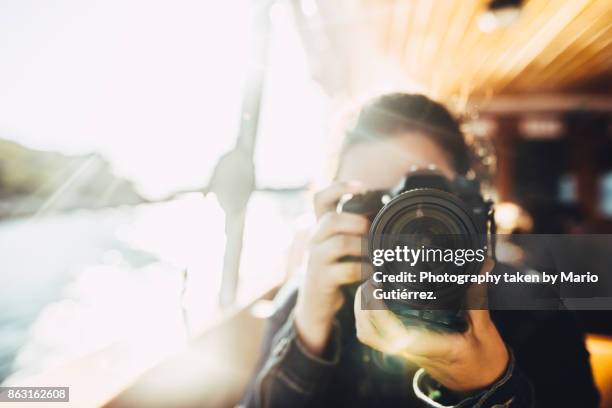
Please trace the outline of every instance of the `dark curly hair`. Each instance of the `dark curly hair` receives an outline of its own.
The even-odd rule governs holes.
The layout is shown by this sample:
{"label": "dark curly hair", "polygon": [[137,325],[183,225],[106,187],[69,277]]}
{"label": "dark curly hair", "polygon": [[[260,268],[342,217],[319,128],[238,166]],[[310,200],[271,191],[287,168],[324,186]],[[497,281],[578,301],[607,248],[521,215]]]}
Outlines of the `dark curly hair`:
{"label": "dark curly hair", "polygon": [[457,174],[465,175],[470,168],[470,152],[458,122],[443,105],[420,94],[393,93],[380,96],[368,102],[362,107],[358,115],[355,126],[347,132],[344,142],[343,151],[356,144],[391,137],[405,131],[417,131],[429,138],[447,153]]}

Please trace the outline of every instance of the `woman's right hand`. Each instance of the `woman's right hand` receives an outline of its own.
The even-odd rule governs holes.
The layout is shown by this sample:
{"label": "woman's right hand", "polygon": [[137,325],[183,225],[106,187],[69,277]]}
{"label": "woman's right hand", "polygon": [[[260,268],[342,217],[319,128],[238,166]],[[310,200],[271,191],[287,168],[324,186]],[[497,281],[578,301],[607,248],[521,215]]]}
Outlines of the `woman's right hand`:
{"label": "woman's right hand", "polygon": [[295,313],[295,325],[299,338],[309,352],[318,355],[322,353],[328,341],[336,313],[344,303],[344,296],[340,289],[342,285],[353,283],[361,280],[363,262],[340,262],[340,258],[347,256],[362,256],[362,239],[367,233],[370,221],[364,216],[348,213],[336,213],[336,207],[339,200],[344,194],[363,192],[359,182],[336,182],[315,195],[314,201],[317,224],[310,242],[306,274],[299,290]]}

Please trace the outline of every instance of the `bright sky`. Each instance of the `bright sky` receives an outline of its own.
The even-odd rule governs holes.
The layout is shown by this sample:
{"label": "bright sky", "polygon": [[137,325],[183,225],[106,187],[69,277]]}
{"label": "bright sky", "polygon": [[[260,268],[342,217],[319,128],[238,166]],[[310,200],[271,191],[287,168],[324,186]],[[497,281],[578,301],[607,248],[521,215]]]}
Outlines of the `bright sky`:
{"label": "bright sky", "polygon": [[[0,138],[12,139],[33,147],[72,153],[99,151],[107,157],[118,174],[131,178],[145,194],[156,197],[178,189],[204,185],[219,155],[234,145],[239,114],[242,80],[247,64],[249,11],[246,0],[203,1],[199,0],[162,1],[156,0],[55,0],[0,0]],[[284,31],[273,38],[273,65],[268,83],[262,129],[256,160],[260,185],[297,185],[309,180],[312,168],[320,166],[325,100],[318,88],[308,81],[303,53],[285,15],[282,11],[275,18],[275,28]]]}

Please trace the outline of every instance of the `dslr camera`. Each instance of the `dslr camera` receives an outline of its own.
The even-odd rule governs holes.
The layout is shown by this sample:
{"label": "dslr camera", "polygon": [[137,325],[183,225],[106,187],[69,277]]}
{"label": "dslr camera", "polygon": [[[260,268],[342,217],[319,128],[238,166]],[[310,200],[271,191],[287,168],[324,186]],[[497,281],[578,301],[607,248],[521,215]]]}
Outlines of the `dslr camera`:
{"label": "dslr camera", "polygon": [[[392,249],[401,244],[411,248],[443,250],[459,250],[490,248],[490,254],[494,249],[494,242],[489,242],[495,235],[492,202],[484,199],[480,191],[480,184],[477,180],[459,176],[451,180],[434,169],[415,170],[406,175],[396,187],[390,190],[378,190],[344,197],[337,206],[339,211],[364,215],[372,222],[367,240],[368,258],[358,260],[372,263],[372,254],[379,249]],[[437,331],[450,332],[463,332],[468,328],[465,316],[467,286],[450,283],[412,282],[397,283],[384,281],[383,290],[433,291],[436,295],[436,301],[414,299],[406,300],[384,299],[385,306],[400,318],[403,323],[409,326],[418,326]],[[453,263],[421,260],[407,266],[414,272],[429,271],[435,274],[451,274],[478,275],[483,262],[468,262],[459,266]],[[407,265],[390,262],[374,269],[385,274],[396,274],[406,270]]]}

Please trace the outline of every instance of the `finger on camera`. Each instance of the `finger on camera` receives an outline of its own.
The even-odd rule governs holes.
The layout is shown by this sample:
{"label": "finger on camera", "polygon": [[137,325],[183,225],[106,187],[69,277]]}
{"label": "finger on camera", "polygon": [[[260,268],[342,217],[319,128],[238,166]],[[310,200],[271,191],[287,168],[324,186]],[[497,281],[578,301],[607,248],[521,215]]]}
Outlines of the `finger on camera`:
{"label": "finger on camera", "polygon": [[416,328],[412,330],[412,337],[410,342],[406,347],[405,352],[412,355],[430,359],[440,358],[444,358],[450,355],[453,348],[456,343],[455,340],[463,335],[458,333],[439,333],[424,329]]}
{"label": "finger on camera", "polygon": [[386,310],[388,309],[382,299],[377,299],[374,295],[374,290],[377,288],[374,282],[370,279],[374,271],[373,267],[368,263],[369,269],[369,274],[368,279],[363,282],[360,286],[357,293],[359,294],[361,301],[365,309],[372,310]]}
{"label": "finger on camera", "polygon": [[360,262],[337,262],[329,267],[330,274],[335,283],[339,285],[349,284],[357,282],[360,282],[368,277],[371,273],[371,268],[368,264]]}
{"label": "finger on camera", "polygon": [[370,318],[373,325],[381,337],[385,338],[393,349],[392,352],[397,353],[410,346],[414,338],[417,334],[415,331],[405,327],[401,321],[389,310],[384,309],[380,310],[370,310]]}
{"label": "finger on camera", "polygon": [[[387,309],[382,300],[372,299],[372,302],[366,303],[365,307],[361,308],[361,301],[368,301],[369,297],[367,292],[372,286],[371,281],[366,281],[357,291],[355,303],[355,309],[357,321],[367,316],[376,331],[377,335],[386,339],[384,343],[387,352],[408,354],[422,357],[443,355],[447,352],[449,344],[446,335],[432,332],[419,328],[406,325],[395,315]],[[361,316],[357,315],[358,307],[368,313]]]}
{"label": "finger on camera", "polygon": [[379,349],[383,348],[382,339],[378,336],[369,316],[370,311],[362,307],[362,303],[361,288],[359,288],[356,294],[354,304],[354,312],[356,319],[355,323],[356,325],[356,334],[359,341],[374,348]]}
{"label": "finger on camera", "polygon": [[320,242],[334,235],[339,234],[359,235],[363,236],[368,232],[369,226],[369,222],[367,218],[361,215],[346,213],[327,212],[320,219],[319,226],[312,238],[312,242]]}
{"label": "finger on camera", "polygon": [[489,329],[493,325],[494,325],[491,319],[489,310],[485,309],[474,309],[470,310],[467,310],[468,323],[470,327],[470,329],[478,335],[480,333],[485,329]]}
{"label": "finger on camera", "polygon": [[383,339],[379,336],[378,336],[370,322],[366,319],[361,319],[356,325],[356,335],[359,341],[364,344],[374,349],[385,352],[387,348],[385,343]]}
{"label": "finger on camera", "polygon": [[355,194],[362,191],[361,183],[357,181],[336,181],[326,188],[314,194],[314,204],[315,214],[318,219],[321,215],[327,212],[331,212],[336,210],[336,206],[341,197],[346,194]]}
{"label": "finger on camera", "polygon": [[365,332],[373,335],[376,337],[383,337],[381,331],[380,332],[379,311],[387,312],[386,307],[382,304],[377,304],[378,300],[372,298],[371,302],[367,293],[368,284],[367,281],[359,287],[356,292],[354,306],[354,310],[356,318],[356,324],[361,325]]}
{"label": "finger on camera", "polygon": [[361,257],[365,256],[365,247],[362,241],[362,237],[353,235],[339,234],[331,237],[326,240],[315,245],[312,250],[313,255],[318,257],[325,262],[336,262],[347,256],[356,257]]}
{"label": "finger on camera", "polygon": [[399,342],[398,343],[399,338],[390,336],[384,334],[384,328],[379,327],[376,321],[376,315],[380,313],[384,313],[387,311],[375,310],[365,310],[361,309],[359,303],[355,302],[356,330],[357,338],[364,344],[379,351],[391,354],[397,354],[401,352],[403,348]]}

